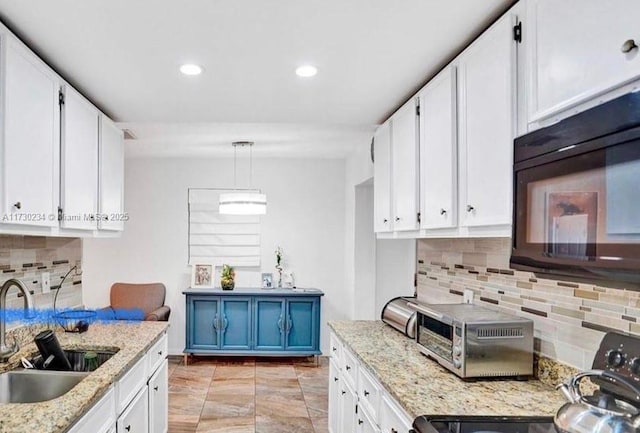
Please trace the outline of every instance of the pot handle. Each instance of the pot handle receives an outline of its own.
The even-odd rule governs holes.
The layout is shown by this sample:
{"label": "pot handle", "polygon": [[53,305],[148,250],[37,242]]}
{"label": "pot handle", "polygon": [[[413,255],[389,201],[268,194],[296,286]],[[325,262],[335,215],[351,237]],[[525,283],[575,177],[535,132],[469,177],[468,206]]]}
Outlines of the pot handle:
{"label": "pot handle", "polygon": [[589,370],[577,374],[564,383],[557,386],[556,389],[559,389],[574,403],[579,401],[586,404],[590,404],[585,399],[581,393],[579,385],[579,382],[586,377],[598,377],[609,380],[615,384],[622,385],[636,394],[635,400],[640,403],[640,388],[630,382],[624,377],[612,372],[605,370]]}

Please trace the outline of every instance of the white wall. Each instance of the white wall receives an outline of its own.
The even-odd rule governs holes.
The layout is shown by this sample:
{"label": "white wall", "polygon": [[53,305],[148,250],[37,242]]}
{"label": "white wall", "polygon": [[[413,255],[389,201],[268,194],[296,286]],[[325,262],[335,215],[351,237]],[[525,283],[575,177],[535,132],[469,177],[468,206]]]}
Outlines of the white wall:
{"label": "white wall", "polygon": [[378,239],[376,242],[376,265],[375,308],[378,315],[379,315],[384,305],[391,299],[400,296],[413,296],[415,292],[414,281],[414,275],[416,271],[416,239]]}
{"label": "white wall", "polygon": [[[110,286],[115,281],[140,282],[161,281],[168,287],[167,304],[171,306],[170,353],[179,355],[184,347],[185,306],[181,291],[190,285],[190,269],[187,265],[187,189],[191,187],[233,188],[233,161],[228,159],[190,159],[147,158],[126,160],[126,210],[130,215],[124,234],[118,239],[85,239],[83,255],[83,286],[85,303],[90,307],[107,306]],[[340,159],[258,159],[254,161],[253,184],[267,194],[268,210],[262,221],[262,267],[264,272],[274,272],[274,250],[279,244],[284,250],[286,267],[295,273],[297,287],[319,287],[326,293],[322,301],[322,321],[351,318],[352,314],[352,296],[345,296],[345,264],[350,265],[345,258],[345,161]],[[322,347],[325,352],[328,345],[328,330],[325,324],[322,328]],[[243,274],[239,270],[238,285],[243,285]]]}
{"label": "white wall", "polygon": [[373,182],[370,180],[355,187],[355,220],[354,257],[354,298],[357,302],[357,306],[355,306],[353,320],[372,320],[378,317],[375,310],[376,264],[376,239],[373,226],[374,220],[373,214],[374,205]]}
{"label": "white wall", "polygon": [[[344,255],[345,259],[345,290],[344,295],[345,303],[350,307],[349,318],[353,318],[360,315],[357,311],[358,306],[355,300],[355,284],[356,240],[356,186],[362,184],[373,177],[373,164],[370,159],[369,148],[368,144],[357,147],[357,150],[348,157],[345,162],[346,169],[345,174],[344,192],[345,200],[345,211],[344,215],[345,223]],[[374,293],[372,288],[372,297]]]}

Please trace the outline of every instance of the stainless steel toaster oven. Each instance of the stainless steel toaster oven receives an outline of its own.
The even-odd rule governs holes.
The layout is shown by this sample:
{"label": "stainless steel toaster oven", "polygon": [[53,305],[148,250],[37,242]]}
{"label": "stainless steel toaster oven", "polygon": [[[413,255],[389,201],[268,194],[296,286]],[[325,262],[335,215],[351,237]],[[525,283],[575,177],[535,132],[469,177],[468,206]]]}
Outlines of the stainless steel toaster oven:
{"label": "stainless steel toaster oven", "polygon": [[464,379],[490,377],[513,377],[523,379],[533,375],[533,321],[513,315],[503,313],[472,304],[411,304],[417,311],[417,325],[416,340],[422,353],[433,359],[452,372]]}

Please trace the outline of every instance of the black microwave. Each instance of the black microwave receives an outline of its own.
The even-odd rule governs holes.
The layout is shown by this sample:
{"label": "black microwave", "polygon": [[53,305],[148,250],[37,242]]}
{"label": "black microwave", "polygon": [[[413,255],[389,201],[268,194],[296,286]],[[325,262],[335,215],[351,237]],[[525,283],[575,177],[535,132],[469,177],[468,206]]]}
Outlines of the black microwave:
{"label": "black microwave", "polygon": [[640,290],[640,93],[630,93],[554,124],[518,138],[514,142],[514,212],[511,267],[562,280],[586,281],[598,284]]}

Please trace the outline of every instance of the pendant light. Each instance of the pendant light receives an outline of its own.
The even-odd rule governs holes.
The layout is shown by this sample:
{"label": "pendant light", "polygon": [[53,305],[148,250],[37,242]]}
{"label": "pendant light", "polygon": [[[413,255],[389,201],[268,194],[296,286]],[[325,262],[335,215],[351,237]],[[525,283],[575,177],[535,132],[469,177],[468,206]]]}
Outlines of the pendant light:
{"label": "pendant light", "polygon": [[250,160],[249,175],[249,187],[251,187],[252,181],[252,152],[253,142],[241,141],[232,143],[234,150],[234,192],[220,194],[219,201],[219,214],[244,215],[261,215],[266,214],[266,195],[259,192],[237,189],[237,151],[238,147],[249,147]]}

